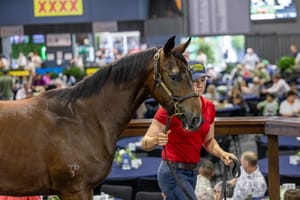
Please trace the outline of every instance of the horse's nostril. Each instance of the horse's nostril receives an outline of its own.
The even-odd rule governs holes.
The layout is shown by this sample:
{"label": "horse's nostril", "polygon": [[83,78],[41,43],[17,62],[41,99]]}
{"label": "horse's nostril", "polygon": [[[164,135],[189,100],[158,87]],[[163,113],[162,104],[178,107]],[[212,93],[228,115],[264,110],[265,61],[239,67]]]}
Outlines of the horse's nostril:
{"label": "horse's nostril", "polygon": [[192,126],[195,130],[195,127],[197,129],[201,126],[202,122],[202,117],[194,117],[192,120]]}

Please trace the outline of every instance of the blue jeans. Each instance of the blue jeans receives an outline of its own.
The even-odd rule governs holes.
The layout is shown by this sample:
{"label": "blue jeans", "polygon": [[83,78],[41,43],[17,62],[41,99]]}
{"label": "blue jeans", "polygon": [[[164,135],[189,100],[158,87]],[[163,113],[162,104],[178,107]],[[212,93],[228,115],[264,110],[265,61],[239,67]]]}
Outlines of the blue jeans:
{"label": "blue jeans", "polygon": [[[176,181],[176,180],[173,176],[171,171],[168,166],[165,162],[161,162],[161,163],[158,169],[158,182],[161,190],[166,196],[166,200],[187,200],[189,199],[186,195],[182,190],[180,186]],[[197,200],[197,198],[194,192],[195,187],[197,178],[197,173],[195,170],[191,170],[174,168],[174,171],[177,175],[182,184],[186,189],[190,195],[193,199],[193,200]]]}

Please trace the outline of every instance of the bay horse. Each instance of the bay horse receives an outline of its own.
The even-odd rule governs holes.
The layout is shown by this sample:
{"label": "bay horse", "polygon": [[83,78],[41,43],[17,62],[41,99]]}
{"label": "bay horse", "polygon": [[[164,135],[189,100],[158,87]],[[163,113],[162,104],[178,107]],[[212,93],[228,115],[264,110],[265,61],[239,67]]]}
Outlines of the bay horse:
{"label": "bay horse", "polygon": [[200,125],[202,120],[201,105],[199,99],[193,90],[190,73],[188,69],[187,63],[182,54],[190,43],[190,39],[175,47],[175,36],[172,36],[162,48],[150,48],[140,52],[126,56],[102,68],[92,75],[86,77],[75,85],[68,88],[50,90],[29,99],[14,101],[0,101],[0,195],[23,196],[57,194],[61,200],[93,200],[93,189],[101,183],[108,175],[111,169],[117,140],[132,118],[140,104],[151,94],[170,114],[177,112],[182,113],[182,122],[184,127],[188,129],[197,129]]}

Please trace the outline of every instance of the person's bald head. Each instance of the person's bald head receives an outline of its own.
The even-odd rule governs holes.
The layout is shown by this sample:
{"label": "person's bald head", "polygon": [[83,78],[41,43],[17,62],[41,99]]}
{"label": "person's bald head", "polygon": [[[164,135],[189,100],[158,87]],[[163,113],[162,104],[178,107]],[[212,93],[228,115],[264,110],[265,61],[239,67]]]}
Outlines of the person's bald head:
{"label": "person's bald head", "polygon": [[257,159],[258,159],[256,154],[254,152],[250,151],[247,151],[242,154],[242,158],[241,158],[243,162],[246,161],[249,165],[250,166],[255,167],[257,164]]}

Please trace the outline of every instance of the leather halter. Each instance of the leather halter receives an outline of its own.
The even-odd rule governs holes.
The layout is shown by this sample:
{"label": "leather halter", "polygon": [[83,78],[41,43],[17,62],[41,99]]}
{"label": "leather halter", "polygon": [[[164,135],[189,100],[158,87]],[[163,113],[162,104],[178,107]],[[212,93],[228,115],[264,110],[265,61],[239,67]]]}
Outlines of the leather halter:
{"label": "leather halter", "polygon": [[166,85],[162,80],[161,77],[161,75],[159,67],[159,61],[161,49],[159,49],[155,54],[153,58],[155,62],[154,63],[154,71],[153,78],[155,82],[155,86],[154,89],[157,88],[162,88],[163,90],[168,96],[171,99],[173,110],[168,112],[169,115],[176,115],[178,116],[183,115],[178,106],[178,104],[189,98],[195,97],[199,97],[198,96],[195,92],[193,92],[183,96],[177,96],[173,95],[169,88]]}

